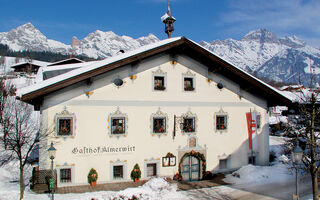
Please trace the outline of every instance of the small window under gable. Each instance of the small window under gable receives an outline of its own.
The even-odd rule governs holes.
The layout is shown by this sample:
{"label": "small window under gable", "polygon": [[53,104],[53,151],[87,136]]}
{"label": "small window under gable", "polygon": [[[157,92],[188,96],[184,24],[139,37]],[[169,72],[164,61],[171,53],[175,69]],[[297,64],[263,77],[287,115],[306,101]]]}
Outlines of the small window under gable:
{"label": "small window under gable", "polygon": [[160,68],[156,71],[152,72],[153,76],[153,90],[156,91],[162,91],[166,90],[166,84],[167,86],[166,79],[166,75],[167,73],[162,71]]}
{"label": "small window under gable", "polygon": [[74,131],[75,127],[75,120],[76,122],[75,115],[72,113],[68,112],[66,106],[63,111],[61,113],[57,113],[55,116],[56,128],[56,135],[59,136],[73,136],[75,135]]}
{"label": "small window under gable", "polygon": [[183,80],[183,90],[186,91],[195,91],[195,74],[191,73],[191,72],[189,69],[187,72],[182,74]]}
{"label": "small window under gable", "polygon": [[227,131],[228,127],[228,114],[221,109],[220,110],[220,111],[216,113],[215,114],[215,130],[218,131]]}

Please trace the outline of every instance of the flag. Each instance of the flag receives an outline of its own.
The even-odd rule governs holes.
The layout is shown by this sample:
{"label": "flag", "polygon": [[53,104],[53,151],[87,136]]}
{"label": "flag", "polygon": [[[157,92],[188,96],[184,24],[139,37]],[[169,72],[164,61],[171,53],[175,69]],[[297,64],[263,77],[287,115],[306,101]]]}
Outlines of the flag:
{"label": "flag", "polygon": [[252,151],[256,151],[258,149],[257,132],[257,121],[256,123],[257,117],[257,113],[255,112],[248,112],[250,113],[246,113],[246,115],[248,131],[249,149]]}

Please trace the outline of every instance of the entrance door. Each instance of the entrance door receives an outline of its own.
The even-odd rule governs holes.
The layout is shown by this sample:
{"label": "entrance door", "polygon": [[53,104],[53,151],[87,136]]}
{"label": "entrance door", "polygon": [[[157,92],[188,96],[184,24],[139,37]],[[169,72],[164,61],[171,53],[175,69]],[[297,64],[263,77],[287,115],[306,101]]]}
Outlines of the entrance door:
{"label": "entrance door", "polygon": [[183,161],[182,164],[182,179],[185,181],[198,181],[200,177],[200,163],[199,159],[193,156],[186,156]]}

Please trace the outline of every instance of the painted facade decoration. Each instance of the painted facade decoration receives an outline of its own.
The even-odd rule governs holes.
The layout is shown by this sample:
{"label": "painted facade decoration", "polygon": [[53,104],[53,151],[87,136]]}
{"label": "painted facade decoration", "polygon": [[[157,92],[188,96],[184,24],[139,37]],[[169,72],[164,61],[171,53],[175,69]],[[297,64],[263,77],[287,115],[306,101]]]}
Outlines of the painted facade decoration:
{"label": "painted facade decoration", "polygon": [[[45,146],[53,142],[57,150],[54,166],[57,171],[57,187],[87,184],[87,175],[92,167],[100,174],[97,184],[111,182],[130,181],[130,173],[136,163],[141,167],[141,180],[156,176],[173,177],[177,172],[182,180],[191,181],[200,180],[207,170],[219,171],[235,169],[248,164],[250,156],[246,115],[251,110],[259,113],[260,128],[256,131],[258,144],[255,154],[255,160],[257,165],[267,165],[269,157],[268,142],[268,106],[288,103],[288,100],[270,87],[217,57],[186,38],[172,38],[134,52],[122,54],[115,58],[107,59],[87,68],[78,69],[45,81],[38,85],[20,91],[20,96],[23,101],[33,104],[40,110],[43,129],[54,127],[53,136],[44,141],[39,141]],[[50,161],[45,148],[40,151],[39,170],[50,169]],[[119,87],[114,84],[114,79],[121,79],[124,84]],[[90,99],[86,94],[88,86],[88,79],[90,79]],[[175,64],[170,63],[175,57]],[[223,85],[218,87],[219,82]]]}

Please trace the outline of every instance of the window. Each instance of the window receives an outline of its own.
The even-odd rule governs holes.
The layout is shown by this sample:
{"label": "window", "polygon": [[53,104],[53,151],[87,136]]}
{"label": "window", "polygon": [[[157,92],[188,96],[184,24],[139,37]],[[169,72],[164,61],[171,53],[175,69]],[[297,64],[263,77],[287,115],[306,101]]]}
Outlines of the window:
{"label": "window", "polygon": [[65,169],[60,169],[60,183],[70,183],[72,181],[71,176],[71,168],[63,168]]}
{"label": "window", "polygon": [[157,164],[155,163],[149,163],[151,164],[147,164],[147,177],[150,177],[158,175],[157,174]]}
{"label": "window", "polygon": [[112,124],[111,126],[111,130],[112,134],[124,134],[125,132],[125,117],[111,117]]}
{"label": "window", "polygon": [[195,118],[193,117],[189,117],[191,118],[184,117],[183,120],[183,131],[186,132],[195,132]]}
{"label": "window", "polygon": [[256,119],[257,129],[260,129],[261,127],[261,115],[259,114],[257,114]]}
{"label": "window", "polygon": [[189,77],[184,77],[184,91],[194,91],[194,89],[193,78]]}
{"label": "window", "polygon": [[157,112],[156,113],[152,113],[150,117],[150,134],[151,132],[152,136],[156,136],[160,137],[163,136],[167,136],[168,124],[167,125],[168,118],[167,114],[162,112],[160,107],[159,107]]}
{"label": "window", "polygon": [[154,76],[154,90],[165,90],[165,77],[163,76]]}
{"label": "window", "polygon": [[227,116],[225,115],[217,115],[216,118],[216,130],[226,130],[227,128]]}
{"label": "window", "polygon": [[153,132],[156,133],[162,133],[166,132],[166,118],[164,117],[160,117],[162,118],[153,118]]}
{"label": "window", "polygon": [[119,159],[115,161],[110,161],[110,168],[109,166],[110,178],[113,180],[123,180],[127,179],[127,162],[126,160],[120,161]]}
{"label": "window", "polygon": [[67,110],[67,107],[64,107],[64,109],[61,113],[57,113],[54,118],[56,127],[56,135],[59,136],[65,136],[63,137],[70,136],[74,136],[75,134],[75,125],[76,119],[75,114],[71,113]]}
{"label": "window", "polygon": [[227,169],[227,159],[220,159],[219,162],[219,169]]}
{"label": "window", "polygon": [[123,165],[115,165],[117,166],[113,166],[113,179],[120,179],[124,178],[123,175]]}
{"label": "window", "polygon": [[72,118],[70,117],[58,117],[58,129],[57,134],[60,136],[65,136],[72,135]]}
{"label": "window", "polygon": [[108,128],[109,136],[110,138],[115,137],[119,138],[122,137],[126,137],[128,133],[128,118],[126,113],[123,113],[121,112],[119,106],[116,111],[112,113],[109,114],[108,119]]}

